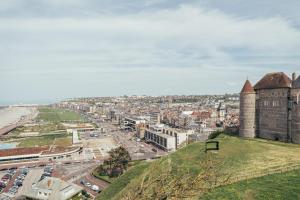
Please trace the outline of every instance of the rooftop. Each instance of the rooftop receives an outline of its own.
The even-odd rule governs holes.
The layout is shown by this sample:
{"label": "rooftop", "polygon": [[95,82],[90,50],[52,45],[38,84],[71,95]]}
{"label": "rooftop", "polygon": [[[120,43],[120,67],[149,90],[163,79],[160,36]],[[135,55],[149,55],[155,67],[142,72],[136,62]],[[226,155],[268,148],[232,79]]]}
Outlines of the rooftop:
{"label": "rooftop", "polygon": [[276,72],[274,73],[269,73],[267,74],[259,81],[257,83],[254,87],[255,90],[264,89],[268,89],[285,88],[290,88],[291,86],[292,81],[285,73],[281,72]]}
{"label": "rooftop", "polygon": [[49,147],[32,147],[30,148],[18,148],[10,149],[0,150],[0,157],[13,156],[23,155],[32,154],[39,154],[49,149]]}
{"label": "rooftop", "polygon": [[[26,196],[31,198],[38,199],[60,200],[65,200],[70,198],[78,193],[82,190],[82,188],[72,183],[69,183],[62,180],[58,178],[52,177],[47,177],[32,186],[31,190]],[[46,193],[50,192],[50,194]]]}

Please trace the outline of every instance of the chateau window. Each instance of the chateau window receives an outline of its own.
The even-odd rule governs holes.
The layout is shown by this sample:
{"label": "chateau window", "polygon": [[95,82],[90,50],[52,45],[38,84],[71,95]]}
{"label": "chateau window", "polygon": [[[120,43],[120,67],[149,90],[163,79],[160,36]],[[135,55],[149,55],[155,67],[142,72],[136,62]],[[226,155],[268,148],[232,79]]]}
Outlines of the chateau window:
{"label": "chateau window", "polygon": [[279,106],[279,101],[273,101],[273,107]]}

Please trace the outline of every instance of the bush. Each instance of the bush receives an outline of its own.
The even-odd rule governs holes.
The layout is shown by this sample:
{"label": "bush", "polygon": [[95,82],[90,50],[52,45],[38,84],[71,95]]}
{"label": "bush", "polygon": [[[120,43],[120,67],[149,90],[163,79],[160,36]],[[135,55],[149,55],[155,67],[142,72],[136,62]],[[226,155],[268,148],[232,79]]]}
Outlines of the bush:
{"label": "bush", "polygon": [[209,135],[208,139],[214,139],[220,135],[220,134],[224,132],[222,131],[218,130],[213,132]]}
{"label": "bush", "polygon": [[97,169],[96,171],[98,175],[99,174],[101,176],[106,176],[107,174],[107,170],[102,166],[104,165],[100,165]]}

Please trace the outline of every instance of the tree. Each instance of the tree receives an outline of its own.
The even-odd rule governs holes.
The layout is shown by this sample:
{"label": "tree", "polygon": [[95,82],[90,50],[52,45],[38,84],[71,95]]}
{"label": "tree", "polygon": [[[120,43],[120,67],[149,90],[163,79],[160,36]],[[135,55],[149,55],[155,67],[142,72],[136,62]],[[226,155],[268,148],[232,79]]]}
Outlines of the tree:
{"label": "tree", "polygon": [[110,156],[109,160],[111,164],[111,167],[116,168],[127,169],[128,165],[128,164],[131,159],[129,152],[123,147],[119,147],[115,149],[113,149],[109,152],[108,152]]}

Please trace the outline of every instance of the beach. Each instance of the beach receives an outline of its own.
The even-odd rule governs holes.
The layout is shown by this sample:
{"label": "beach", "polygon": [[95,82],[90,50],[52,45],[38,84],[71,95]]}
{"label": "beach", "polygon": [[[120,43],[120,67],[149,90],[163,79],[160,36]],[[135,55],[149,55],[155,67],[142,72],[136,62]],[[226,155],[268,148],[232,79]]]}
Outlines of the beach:
{"label": "beach", "polygon": [[38,111],[33,107],[6,107],[8,108],[0,109],[0,129],[9,125],[14,124],[21,120],[22,117],[30,115]]}

